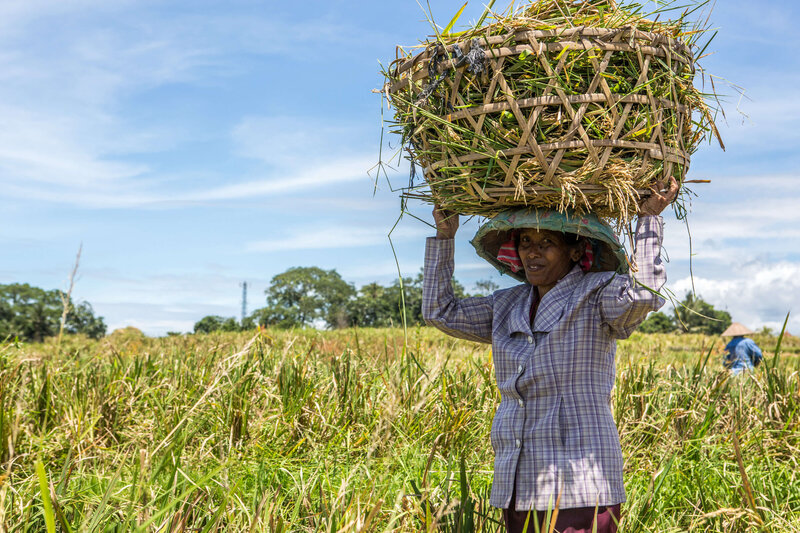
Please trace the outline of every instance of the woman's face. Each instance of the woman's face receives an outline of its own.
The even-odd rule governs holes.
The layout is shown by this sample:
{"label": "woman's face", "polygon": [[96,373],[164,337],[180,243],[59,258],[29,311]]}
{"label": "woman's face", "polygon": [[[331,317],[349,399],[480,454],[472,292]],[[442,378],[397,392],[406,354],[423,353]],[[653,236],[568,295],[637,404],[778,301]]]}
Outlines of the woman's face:
{"label": "woman's face", "polygon": [[527,280],[539,289],[539,296],[543,297],[555,284],[571,270],[573,266],[580,258],[581,254],[577,246],[567,244],[560,232],[546,230],[524,229],[520,232],[518,252],[523,265]]}

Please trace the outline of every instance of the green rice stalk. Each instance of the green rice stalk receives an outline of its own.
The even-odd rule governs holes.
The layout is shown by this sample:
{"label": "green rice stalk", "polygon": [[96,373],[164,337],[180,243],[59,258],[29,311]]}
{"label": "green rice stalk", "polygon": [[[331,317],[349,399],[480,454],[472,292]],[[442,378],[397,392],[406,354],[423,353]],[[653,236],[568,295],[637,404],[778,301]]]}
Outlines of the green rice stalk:
{"label": "green rice stalk", "polygon": [[43,464],[40,460],[35,463],[36,473],[38,478],[40,490],[47,533],[55,533],[55,519],[50,497],[49,486],[45,469]]}

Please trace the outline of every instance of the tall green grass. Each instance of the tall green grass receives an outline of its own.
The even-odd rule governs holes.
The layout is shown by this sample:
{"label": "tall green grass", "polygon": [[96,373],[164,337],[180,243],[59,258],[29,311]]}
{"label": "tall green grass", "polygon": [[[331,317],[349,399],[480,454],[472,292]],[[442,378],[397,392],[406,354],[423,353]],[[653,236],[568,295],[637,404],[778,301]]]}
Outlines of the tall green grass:
{"label": "tall green grass", "polygon": [[[498,531],[500,513],[488,505],[492,464],[489,429],[497,399],[489,346],[454,340],[426,327],[410,331],[406,343],[401,330],[275,331],[150,339],[133,335],[111,336],[97,342],[70,336],[55,344],[0,343],[0,530],[11,532],[68,531],[330,531]],[[636,335],[619,345],[617,386],[612,400],[626,458],[625,476],[629,500],[624,506],[623,531],[800,531],[800,342],[784,338],[781,355],[770,354],[755,373],[732,379],[719,369],[720,342],[706,336]],[[767,350],[776,350],[777,340],[767,336],[755,339]]]}

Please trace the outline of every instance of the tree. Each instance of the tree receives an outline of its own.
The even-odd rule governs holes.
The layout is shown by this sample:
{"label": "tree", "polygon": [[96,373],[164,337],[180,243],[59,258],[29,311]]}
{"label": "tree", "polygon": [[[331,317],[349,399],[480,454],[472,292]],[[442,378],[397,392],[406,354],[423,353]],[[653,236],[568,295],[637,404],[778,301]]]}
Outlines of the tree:
{"label": "tree", "polygon": [[670,333],[676,329],[675,323],[671,317],[662,312],[652,312],[647,318],[638,328],[638,330],[644,333]]}
{"label": "tree", "polygon": [[[350,310],[351,323],[364,327],[375,327],[398,326],[403,325],[403,304],[405,304],[405,319],[408,326],[424,325],[422,313],[423,274],[421,270],[415,278],[405,277],[395,280],[389,287],[383,287],[376,283],[365,285],[359,292],[359,296],[351,303]],[[463,286],[453,278],[452,283],[454,294],[458,298],[464,298],[469,296]]]}
{"label": "tree", "polygon": [[[62,301],[60,291],[56,290],[47,291],[27,284],[0,285],[0,338],[15,336],[25,341],[39,342],[48,337],[58,335],[64,305]],[[75,305],[70,298],[68,302],[69,309],[64,330],[69,333],[81,333],[93,338],[100,338],[106,334],[106,325],[101,317],[96,317],[90,304],[85,302]]]}
{"label": "tree", "polygon": [[361,287],[356,298],[351,301],[348,307],[348,315],[352,324],[362,327],[385,327],[396,323],[399,291],[392,287],[388,288],[374,282]]}
{"label": "tree", "polygon": [[475,284],[478,294],[476,295],[486,296],[490,295],[495,291],[499,289],[499,285],[493,281],[489,279],[481,279],[483,280],[478,280]]}
{"label": "tree", "polygon": [[241,328],[235,318],[231,317],[224,317],[216,315],[211,315],[204,317],[194,325],[194,333],[209,333],[219,331],[240,331]]}
{"label": "tree", "polygon": [[240,325],[240,330],[243,331],[252,330],[256,328],[258,324],[256,317],[252,315],[245,317],[242,321]]}
{"label": "tree", "polygon": [[402,278],[402,299],[401,296],[401,284],[399,278],[392,283],[390,295],[391,294],[393,298],[393,324],[400,326],[403,324],[403,303],[405,303],[405,313],[406,325],[413,326],[424,325],[424,320],[422,316],[422,309],[423,275],[421,271],[415,278],[407,277]]}
{"label": "tree", "polygon": [[[413,326],[425,324],[421,313],[423,278],[422,271],[415,277],[406,277],[394,280],[390,286],[383,286],[376,282],[364,285],[358,291],[350,284],[344,281],[335,270],[326,271],[315,267],[296,267],[274,277],[267,291],[267,306],[253,312],[250,318],[265,326],[286,327],[303,327],[324,323],[329,329],[349,326],[370,327],[402,326],[404,315],[404,302],[406,325]],[[455,296],[459,298],[467,297],[464,287],[454,279],[452,283]]]}
{"label": "tree", "polygon": [[688,292],[682,302],[675,306],[674,313],[674,318],[678,329],[686,333],[703,333],[711,335],[719,335],[731,325],[731,315],[726,311],[716,310],[712,305]]}
{"label": "tree", "polygon": [[68,333],[81,333],[85,334],[91,338],[96,339],[103,337],[107,329],[102,317],[95,317],[92,306],[87,302],[82,302],[76,306],[73,306],[71,311],[67,318],[64,330]]}
{"label": "tree", "polygon": [[348,303],[356,293],[355,287],[343,280],[335,270],[324,270],[317,267],[294,267],[272,278],[270,286],[265,290],[267,307],[256,311],[260,325],[274,325],[280,327],[301,327],[310,326],[319,321],[323,321],[328,328],[347,327],[348,323]]}

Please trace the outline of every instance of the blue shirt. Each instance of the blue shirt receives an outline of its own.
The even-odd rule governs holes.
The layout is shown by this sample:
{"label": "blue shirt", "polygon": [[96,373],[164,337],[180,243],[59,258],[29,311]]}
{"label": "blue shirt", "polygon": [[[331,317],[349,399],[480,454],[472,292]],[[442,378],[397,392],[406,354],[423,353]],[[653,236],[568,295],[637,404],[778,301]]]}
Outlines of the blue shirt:
{"label": "blue shirt", "polygon": [[750,370],[763,359],[762,352],[753,340],[740,336],[736,336],[725,347],[728,353],[725,357],[724,362],[725,366],[730,369],[732,373],[737,374],[746,369]]}

